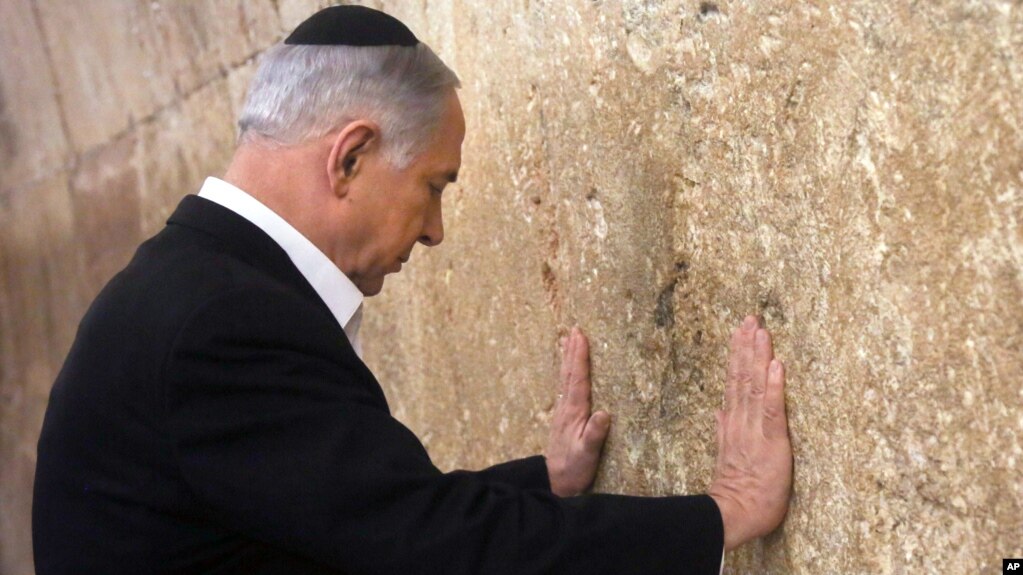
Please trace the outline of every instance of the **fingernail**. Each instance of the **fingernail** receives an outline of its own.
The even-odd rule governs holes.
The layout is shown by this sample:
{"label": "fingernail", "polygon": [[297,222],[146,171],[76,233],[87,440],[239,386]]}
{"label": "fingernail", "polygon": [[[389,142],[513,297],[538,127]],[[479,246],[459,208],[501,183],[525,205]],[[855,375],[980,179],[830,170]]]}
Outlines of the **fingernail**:
{"label": "fingernail", "polygon": [[756,333],[756,341],[758,344],[762,344],[766,343],[767,339],[767,331],[762,329],[758,329]]}
{"label": "fingernail", "polygon": [[774,359],[771,362],[770,367],[771,371],[776,372],[780,370],[781,368],[781,364],[778,360]]}
{"label": "fingernail", "polygon": [[743,327],[747,332],[755,328],[757,324],[756,319],[752,316],[747,316],[744,321]]}

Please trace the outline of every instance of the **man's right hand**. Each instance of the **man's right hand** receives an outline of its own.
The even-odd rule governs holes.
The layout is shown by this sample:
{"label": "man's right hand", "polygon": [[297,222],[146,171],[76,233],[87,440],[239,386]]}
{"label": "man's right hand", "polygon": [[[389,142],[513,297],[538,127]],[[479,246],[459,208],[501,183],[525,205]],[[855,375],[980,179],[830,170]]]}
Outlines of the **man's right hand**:
{"label": "man's right hand", "polygon": [[714,479],[708,492],[720,509],[724,525],[725,549],[730,550],[754,538],[767,534],[780,524],[787,511],[791,491],[793,458],[788,433],[784,395],[784,366],[775,359],[768,330],[759,328],[757,319],[750,315],[732,335],[725,394],[725,408],[717,412],[718,455]]}

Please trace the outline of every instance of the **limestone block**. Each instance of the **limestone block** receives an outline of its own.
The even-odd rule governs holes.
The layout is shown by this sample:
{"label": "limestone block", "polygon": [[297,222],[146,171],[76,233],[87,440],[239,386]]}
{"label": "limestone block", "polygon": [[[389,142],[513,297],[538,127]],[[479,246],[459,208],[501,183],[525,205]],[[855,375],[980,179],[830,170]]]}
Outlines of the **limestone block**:
{"label": "limestone block", "polygon": [[5,367],[6,380],[16,382],[45,380],[55,375],[53,365],[64,358],[79,314],[82,309],[76,283],[78,271],[67,177],[58,175],[31,186],[5,192],[0,209],[0,220],[5,278],[5,298],[4,331],[15,335],[4,343],[10,345],[12,365]]}
{"label": "limestone block", "polygon": [[169,2],[99,0],[87,3],[40,3],[40,15],[56,72],[71,140],[76,151],[83,151],[101,143],[210,81],[225,74],[226,70],[246,60],[277,37],[280,30],[272,1],[247,2],[237,1]]}
{"label": "limestone block", "polygon": [[162,229],[168,217],[184,195],[198,192],[204,179],[209,176],[221,176],[229,163],[235,145],[235,132],[231,96],[226,79],[219,79],[203,87],[181,102],[164,110],[150,122],[140,128],[139,141],[140,202],[143,236],[147,237]]}
{"label": "limestone block", "polygon": [[556,337],[577,322],[592,336],[597,404],[616,415],[597,486],[602,491],[654,494],[705,490],[715,452],[712,411],[720,405],[728,331],[747,313],[761,313],[776,336],[776,352],[789,365],[789,408],[796,459],[794,502],[782,531],[728,556],[729,568],[742,573],[897,573],[928,569],[937,552],[949,573],[993,568],[1023,542],[1023,484],[1018,480],[1021,392],[1017,377],[1023,357],[1020,196],[1023,185],[1023,102],[1018,98],[1023,14],[1003,2],[960,5],[853,2],[823,7],[776,2],[627,2],[620,5],[579,1],[528,6],[499,2],[463,9],[440,23],[445,7],[393,7],[432,45],[449,24],[468,128],[460,183],[446,196],[446,243],[413,252],[414,263],[367,306],[367,355],[402,418],[430,442],[431,455],[448,467],[477,467],[531,451],[543,441],[557,370]]}
{"label": "limestone block", "polygon": [[84,294],[90,302],[103,286],[128,263],[142,239],[138,168],[136,163],[137,139],[132,133],[123,138],[88,154],[81,160],[71,181],[71,196],[74,213],[74,233],[81,246],[82,275],[79,280]]}
{"label": "limestone block", "polygon": [[25,493],[32,493],[35,465],[35,442],[26,442],[22,449],[9,453],[5,451],[0,453],[5,465],[0,466],[0,505],[5,511],[0,516],[0,538],[3,542],[4,552],[0,554],[0,571],[6,574],[19,575],[31,575],[34,571],[32,552],[31,525],[31,497],[25,497]]}
{"label": "limestone block", "polygon": [[[1023,228],[1023,12],[1015,2],[844,2],[831,4],[720,1],[368,2],[397,16],[459,72],[468,127],[459,182],[445,191],[445,242],[437,248],[417,247],[403,273],[388,277],[383,295],[368,300],[363,332],[367,362],[383,385],[394,414],[418,434],[441,469],[475,468],[542,451],[556,391],[559,337],[578,324],[591,336],[595,403],[615,417],[595,490],[652,495],[706,490],[715,454],[713,411],[720,406],[729,331],[748,312],[763,315],[789,372],[788,409],[796,460],[792,506],[782,529],[727,556],[726,573],[930,573],[938,556],[944,573],[996,572],[1001,557],[1023,555],[1023,417]],[[0,160],[0,494],[0,572],[29,573],[28,520],[33,450],[49,386],[88,299],[142,238],[158,231],[177,202],[227,165],[234,145],[236,119],[258,54],[327,2],[318,0],[64,3],[18,0],[0,6],[0,45],[20,58],[0,57]],[[63,114],[75,156],[70,170],[59,118]]]}
{"label": "limestone block", "polygon": [[[15,335],[12,328],[13,320],[8,295],[11,291],[8,270],[6,250],[0,248],[0,389],[5,381],[13,377],[14,353],[13,343]],[[0,207],[4,206],[0,202]]]}
{"label": "limestone block", "polygon": [[78,270],[72,235],[72,218],[66,177],[59,175],[30,185],[3,192],[0,198],[0,262],[3,266],[0,285],[4,292],[0,317],[0,342],[3,346],[0,386],[0,502],[4,511],[0,515],[0,538],[3,542],[0,565],[4,573],[32,573],[31,524],[31,498],[36,444],[51,385],[68,348],[82,310],[76,282]]}
{"label": "limestone block", "polygon": [[40,179],[61,167],[67,161],[68,145],[61,124],[61,111],[56,100],[56,91],[46,49],[38,28],[30,0],[12,0],[0,4],[0,53],[18,56],[0,58],[0,187],[7,188],[24,184],[29,180]]}
{"label": "limestone block", "polygon": [[248,60],[261,50],[279,38],[279,20],[272,0],[247,1],[243,0],[205,0],[196,2],[147,2],[153,27],[165,33],[154,36],[154,53],[168,55],[175,61],[176,84],[182,93],[186,94]]}

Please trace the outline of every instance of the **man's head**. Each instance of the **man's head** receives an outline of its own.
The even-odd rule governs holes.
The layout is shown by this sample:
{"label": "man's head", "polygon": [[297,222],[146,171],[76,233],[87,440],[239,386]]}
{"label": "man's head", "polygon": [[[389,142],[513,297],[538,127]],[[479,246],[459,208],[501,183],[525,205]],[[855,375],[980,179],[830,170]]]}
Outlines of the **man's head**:
{"label": "man's head", "polygon": [[[400,270],[399,259],[407,259],[416,241],[432,247],[443,239],[439,190],[455,176],[460,165],[465,124],[455,89],[461,86],[457,77],[426,45],[415,41],[415,45],[335,45],[279,44],[265,54],[251,86],[240,120],[240,145],[226,178],[267,204],[316,244],[366,295],[374,295],[381,290],[384,274]],[[304,24],[291,37],[302,33]]]}

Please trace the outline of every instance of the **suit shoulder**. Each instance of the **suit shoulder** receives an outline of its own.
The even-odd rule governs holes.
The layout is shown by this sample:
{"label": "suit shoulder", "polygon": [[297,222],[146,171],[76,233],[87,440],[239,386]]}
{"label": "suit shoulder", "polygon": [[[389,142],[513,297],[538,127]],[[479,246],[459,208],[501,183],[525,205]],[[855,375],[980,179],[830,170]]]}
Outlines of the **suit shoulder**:
{"label": "suit shoulder", "polygon": [[302,289],[302,278],[296,271],[293,278],[273,273],[273,264],[262,265],[258,259],[242,257],[228,249],[213,237],[187,228],[169,226],[140,246],[130,263],[107,284],[93,301],[82,320],[76,342],[81,346],[110,348],[102,342],[118,342],[118,347],[146,349],[150,354],[166,347],[196,314],[236,315],[239,321],[261,315],[273,319],[278,326],[289,326],[284,317],[301,317],[303,326],[319,326],[316,331],[331,329],[329,312],[324,305]]}

